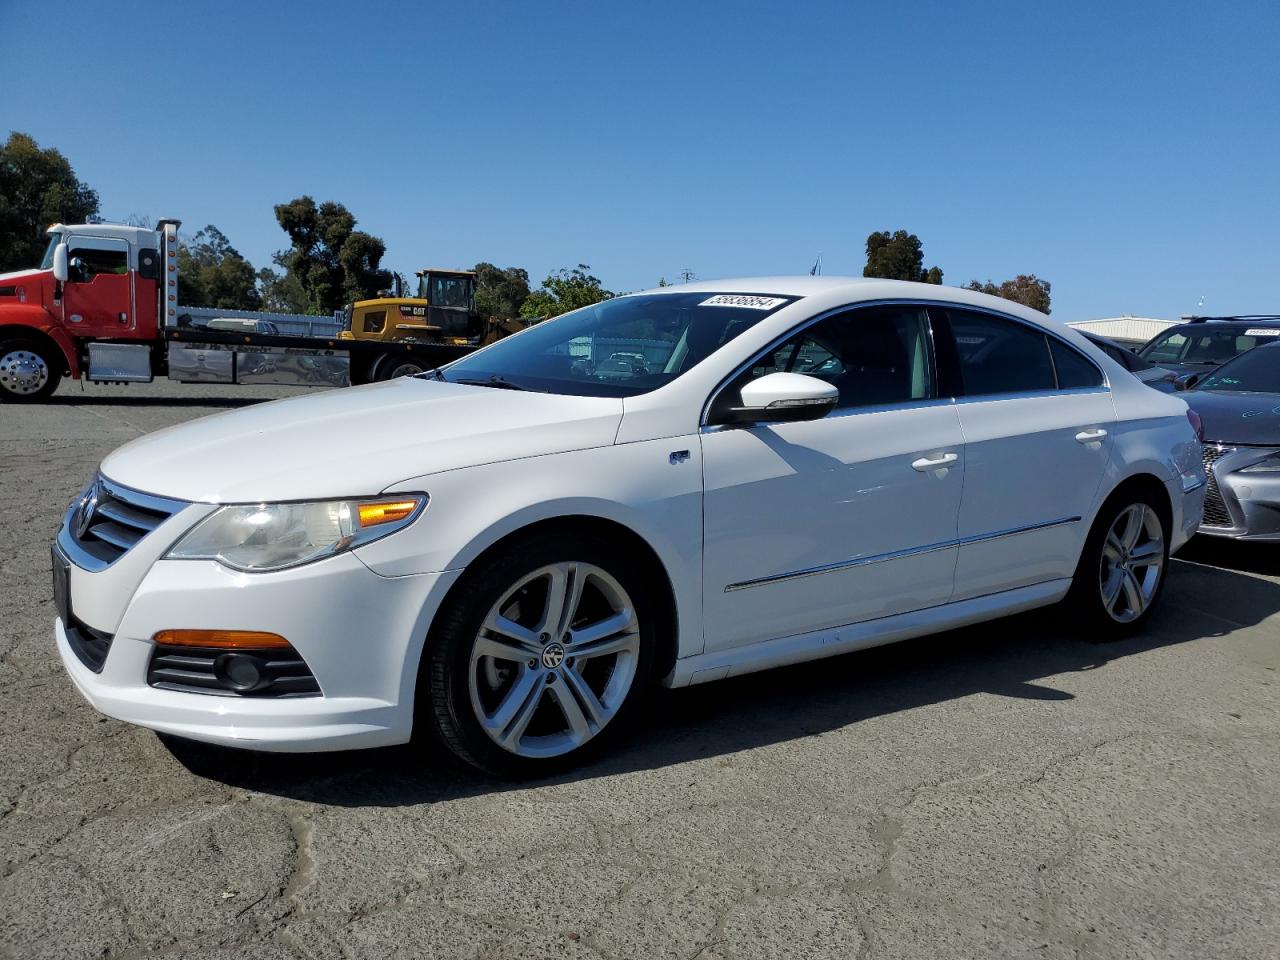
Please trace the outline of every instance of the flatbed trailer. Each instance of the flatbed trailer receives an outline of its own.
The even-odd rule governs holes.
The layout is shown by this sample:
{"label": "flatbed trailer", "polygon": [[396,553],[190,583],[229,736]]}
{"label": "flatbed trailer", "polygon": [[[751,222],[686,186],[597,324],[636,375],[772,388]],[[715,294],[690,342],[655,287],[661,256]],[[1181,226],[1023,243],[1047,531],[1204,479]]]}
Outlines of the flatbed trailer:
{"label": "flatbed trailer", "polygon": [[307,336],[242,333],[189,327],[165,330],[167,367],[164,376],[185,383],[220,383],[337,386],[356,385],[432,369],[459,358],[475,350],[476,346],[421,342],[387,343]]}
{"label": "flatbed trailer", "polygon": [[477,349],[476,343],[416,341],[383,342],[339,338],[335,323],[324,318],[297,317],[295,326],[311,329],[313,323],[333,328],[333,336],[298,335],[281,331],[281,315],[227,310],[225,322],[210,308],[179,307],[177,220],[161,220],[155,229],[107,224],[53,225],[44,261],[34,269],[0,275],[0,401],[39,402],[52,394],[63,377],[109,383],[149,382],[160,376],[183,383],[265,384],[336,386],[365,383],[430,370]]}

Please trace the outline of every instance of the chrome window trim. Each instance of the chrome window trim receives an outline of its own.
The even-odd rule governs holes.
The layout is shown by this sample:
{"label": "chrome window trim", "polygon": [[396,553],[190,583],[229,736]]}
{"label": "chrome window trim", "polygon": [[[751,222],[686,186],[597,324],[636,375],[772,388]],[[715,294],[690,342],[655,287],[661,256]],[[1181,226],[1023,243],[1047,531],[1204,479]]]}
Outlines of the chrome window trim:
{"label": "chrome window trim", "polygon": [[1011,393],[992,393],[978,394],[955,397],[954,401],[958,404],[996,402],[1008,400],[1016,400],[1059,397],[1079,396],[1110,393],[1108,387],[1095,387],[1073,388],[1063,390],[1042,390]]}
{"label": "chrome window trim", "polygon": [[841,408],[821,419],[829,419],[844,410],[891,410],[932,401],[961,402],[967,400],[987,400],[995,398],[1016,398],[1036,396],[1059,396],[1112,391],[1108,373],[1077,347],[1055,331],[994,309],[944,300],[930,300],[915,298],[899,299],[887,298],[849,303],[821,312],[792,327],[736,367],[715,386],[704,403],[699,420],[700,429],[724,427],[708,423],[709,412],[722,391],[760,358],[775,350],[792,337],[833,315],[865,307],[896,306],[919,306],[929,308],[968,310],[1007,320],[1057,340],[1094,366],[1102,376],[1103,384],[1098,387],[1059,389],[1015,393],[965,394],[944,397],[939,392],[938,352],[934,340],[935,330],[931,319],[926,319],[931,358],[934,396],[897,404]]}
{"label": "chrome window trim", "polygon": [[[819,313],[792,327],[751,356],[720,381],[710,393],[702,408],[699,423],[700,428],[725,426],[720,424],[712,425],[707,422],[711,407],[724,389],[759,359],[778,348],[793,337],[814,325],[832,316],[865,307],[869,308],[881,306],[920,306],[928,308],[932,302],[913,299],[879,299],[845,304]],[[938,375],[937,354],[933,339],[933,326],[926,315],[926,327],[930,352],[933,396],[906,401],[901,404],[878,405],[878,409],[896,409],[903,405],[919,404],[948,399],[938,395]],[[827,419],[842,410],[869,410],[869,406],[836,409],[822,419]]]}
{"label": "chrome window trim", "polygon": [[1077,515],[983,534],[979,534],[901,550],[862,557],[857,557],[785,573],[728,584],[723,591],[728,593],[753,587],[789,581],[855,567],[926,554],[933,552],[990,541],[1002,538],[1079,522],[1082,518]]}

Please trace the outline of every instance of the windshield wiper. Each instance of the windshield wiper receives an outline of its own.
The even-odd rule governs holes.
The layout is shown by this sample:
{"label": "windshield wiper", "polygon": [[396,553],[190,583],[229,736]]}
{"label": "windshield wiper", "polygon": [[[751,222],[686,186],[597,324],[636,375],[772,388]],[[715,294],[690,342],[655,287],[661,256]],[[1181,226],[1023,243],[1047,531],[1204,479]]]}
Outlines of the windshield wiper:
{"label": "windshield wiper", "polygon": [[459,379],[451,382],[462,384],[520,391],[528,391],[530,388],[511,382],[496,374],[484,379]]}
{"label": "windshield wiper", "polygon": [[447,382],[440,367],[436,367],[415,375],[415,378],[428,379],[444,382]]}

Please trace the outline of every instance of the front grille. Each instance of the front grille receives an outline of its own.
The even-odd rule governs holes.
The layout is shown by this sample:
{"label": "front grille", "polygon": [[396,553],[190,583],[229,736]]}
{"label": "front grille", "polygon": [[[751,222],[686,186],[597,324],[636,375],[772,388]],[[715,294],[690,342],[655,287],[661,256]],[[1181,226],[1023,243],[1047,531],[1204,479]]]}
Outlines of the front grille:
{"label": "front grille", "polygon": [[[321,692],[315,677],[303,659],[294,650],[233,650],[157,645],[151,658],[147,679],[150,686],[163,689],[224,696],[260,697],[275,698],[319,696]],[[258,680],[246,683],[246,673],[251,669]]]}
{"label": "front grille", "polygon": [[70,648],[84,666],[96,673],[101,672],[113,639],[112,635],[92,628],[72,616],[64,626],[66,637]]}
{"label": "front grille", "polygon": [[[69,514],[68,522],[72,538],[83,551],[103,566],[111,564],[125,554],[143,538],[184,505],[180,502],[151,496],[119,486],[99,477],[88,497]],[[88,523],[83,522],[87,513]]]}
{"label": "front grille", "polygon": [[1204,509],[1203,526],[1232,527],[1234,522],[1220,491],[1213,469],[1214,464],[1225,454],[1231,452],[1231,448],[1205,444],[1202,448],[1202,456],[1207,479]]}

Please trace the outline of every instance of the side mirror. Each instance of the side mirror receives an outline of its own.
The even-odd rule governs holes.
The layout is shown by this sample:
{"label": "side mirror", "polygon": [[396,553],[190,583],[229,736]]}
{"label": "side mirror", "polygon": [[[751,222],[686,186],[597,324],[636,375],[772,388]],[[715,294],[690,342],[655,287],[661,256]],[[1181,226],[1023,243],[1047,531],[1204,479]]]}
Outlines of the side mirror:
{"label": "side mirror", "polygon": [[746,384],[741,391],[741,405],[729,409],[724,422],[740,424],[763,422],[785,422],[815,420],[823,417],[836,407],[840,393],[835,386],[817,378],[800,374],[780,372],[761,377]]}
{"label": "side mirror", "polygon": [[1173,381],[1175,390],[1180,392],[1188,390],[1194,387],[1202,377],[1201,373],[1192,372],[1179,375]]}
{"label": "side mirror", "polygon": [[68,281],[69,277],[68,250],[66,243],[60,243],[55,247],[53,259],[53,275],[56,280],[64,283]]}

